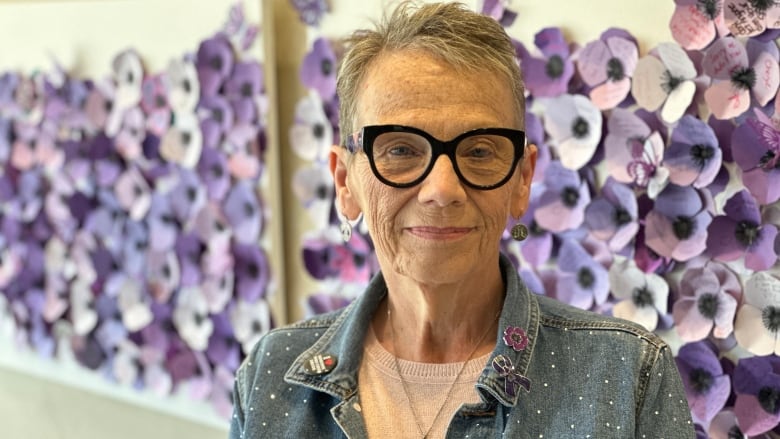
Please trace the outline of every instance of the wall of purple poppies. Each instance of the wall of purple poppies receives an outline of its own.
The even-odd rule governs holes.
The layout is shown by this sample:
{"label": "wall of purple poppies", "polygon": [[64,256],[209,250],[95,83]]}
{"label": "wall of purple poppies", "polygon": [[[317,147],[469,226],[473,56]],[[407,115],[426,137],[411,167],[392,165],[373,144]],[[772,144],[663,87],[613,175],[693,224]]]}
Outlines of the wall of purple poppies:
{"label": "wall of purple poppies", "polygon": [[[641,54],[630,29],[621,29],[618,22],[593,41],[568,41],[560,28],[541,28],[532,41],[516,41],[517,55],[524,72],[528,103],[526,126],[528,139],[540,148],[530,208],[522,220],[531,229],[530,238],[520,243],[505,238],[502,249],[516,260],[519,271],[532,290],[582,308],[633,320],[672,342],[693,415],[701,437],[762,436],[780,431],[780,276],[778,228],[780,224],[780,70],[777,39],[780,34],[780,3],[756,0],[677,0],[667,24],[675,41],[662,43]],[[337,40],[318,33],[320,21],[331,12],[325,0],[290,0],[314,39],[301,64],[300,80],[310,92],[298,102],[289,146],[306,164],[291,177],[295,191],[315,226],[303,238],[302,259],[309,274],[320,283],[306,301],[307,313],[327,312],[353,300],[377,268],[371,242],[364,229],[344,245],[340,239],[326,159],[330,145],[339,140],[335,75],[340,49]],[[513,11],[505,0],[484,0],[478,8],[508,27],[523,14],[522,5]]]}
{"label": "wall of purple poppies", "polygon": [[173,55],[167,70],[153,72],[145,70],[142,53],[129,49],[115,55],[108,78],[78,78],[59,68],[28,74],[0,70],[0,311],[15,321],[15,343],[44,357],[57,357],[63,339],[81,364],[113,381],[164,396],[186,385],[192,398],[210,401],[221,416],[228,417],[232,409],[231,395],[234,371],[257,338],[273,325],[267,297],[270,271],[266,253],[260,243],[267,209],[259,186],[265,171],[264,153],[268,105],[262,64],[252,53],[258,34],[258,23],[248,23],[239,2],[226,15],[225,24],[188,53]]}

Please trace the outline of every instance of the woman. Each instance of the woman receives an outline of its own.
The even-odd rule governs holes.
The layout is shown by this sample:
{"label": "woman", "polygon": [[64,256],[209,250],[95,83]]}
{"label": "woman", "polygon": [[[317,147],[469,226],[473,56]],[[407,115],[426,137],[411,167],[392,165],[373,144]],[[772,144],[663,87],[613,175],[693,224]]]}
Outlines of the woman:
{"label": "woman", "polygon": [[[693,424],[669,347],[659,338],[630,323],[582,311],[530,293],[507,258],[499,254],[499,244],[508,218],[520,218],[527,207],[536,154],[534,145],[525,146],[523,89],[512,43],[499,24],[458,4],[429,4],[418,7],[403,2],[376,30],[354,33],[339,73],[342,145],[332,148],[330,166],[336,186],[337,208],[346,219],[364,218],[373,241],[381,270],[360,298],[343,310],[272,331],[262,339],[237,373],[231,438],[278,437],[514,437],[518,438],[605,437],[693,438]],[[348,240],[351,225],[344,223],[343,230]]]}

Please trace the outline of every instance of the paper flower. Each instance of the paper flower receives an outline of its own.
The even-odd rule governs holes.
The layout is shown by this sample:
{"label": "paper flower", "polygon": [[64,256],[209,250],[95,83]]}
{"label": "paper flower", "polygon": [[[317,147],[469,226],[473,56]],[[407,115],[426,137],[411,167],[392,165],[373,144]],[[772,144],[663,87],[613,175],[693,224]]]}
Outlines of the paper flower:
{"label": "paper flower", "polygon": [[780,199],[780,130],[774,127],[769,119],[760,112],[756,112],[757,119],[748,118],[734,129],[731,140],[731,151],[735,161],[743,172],[742,179],[745,186],[761,205],[770,204]]}
{"label": "paper flower", "polygon": [[752,274],[745,283],[744,294],[744,301],[737,314],[734,333],[739,345],[754,355],[780,355],[780,340],[777,335],[780,330],[780,280],[765,271]]}
{"label": "paper flower", "polygon": [[311,49],[305,56],[301,64],[300,77],[301,82],[304,86],[317,91],[324,102],[330,100],[335,96],[336,90],[336,75],[337,63],[336,56],[331,46],[331,44],[326,38],[320,37],[314,41]]}
{"label": "paper flower", "polygon": [[223,153],[216,149],[204,146],[197,167],[198,174],[206,189],[207,197],[210,200],[222,200],[230,187],[231,181],[227,166],[227,159]]}
{"label": "paper flower", "polygon": [[545,129],[550,135],[550,144],[554,147],[561,163],[568,169],[578,170],[591,160],[601,139],[602,119],[601,113],[588,98],[581,95],[564,94],[556,98],[544,99],[545,112],[544,123]]}
{"label": "paper flower", "polygon": [[731,380],[729,375],[725,374],[713,346],[704,342],[686,344],[681,347],[676,358],[676,363],[681,376],[692,415],[693,421],[704,426],[709,426],[711,421],[725,405],[731,390]]}
{"label": "paper flower", "polygon": [[177,116],[170,128],[165,134],[161,140],[160,149],[160,155],[166,160],[186,168],[192,169],[196,166],[200,157],[203,145],[202,140],[202,135],[197,117],[192,113],[180,112]]}
{"label": "paper flower", "polygon": [[179,172],[174,186],[170,193],[171,206],[177,221],[183,225],[183,229],[188,230],[190,224],[194,221],[197,214],[206,203],[206,196],[205,189],[197,173],[189,169],[183,168]]}
{"label": "paper flower", "polygon": [[241,344],[243,352],[248,354],[263,334],[269,330],[271,326],[270,311],[266,300],[258,300],[254,302],[248,302],[242,299],[238,299],[229,313],[236,337]]}
{"label": "paper flower", "polygon": [[645,241],[647,246],[660,255],[680,261],[687,261],[701,254],[706,247],[707,229],[712,219],[704,204],[701,194],[691,187],[683,187],[670,184],[657,197],[654,208],[648,213],[646,218]]}
{"label": "paper flower", "polygon": [[660,116],[666,123],[674,123],[681,117],[692,102],[696,88],[693,81],[697,76],[696,68],[686,53],[677,45],[673,43],[661,43],[649,54],[639,59],[634,73],[632,85],[632,93],[638,105],[649,111],[655,111],[660,109]]}
{"label": "paper flower", "polygon": [[268,259],[262,248],[255,244],[254,245],[236,244],[233,248],[233,253],[235,260],[235,282],[236,286],[235,291],[238,296],[249,302],[254,302],[261,298],[265,298],[267,292],[266,288],[270,274],[270,268],[268,264]]}
{"label": "paper flower", "polygon": [[570,50],[561,30],[557,28],[549,27],[541,30],[535,35],[534,43],[541,53],[541,57],[537,57],[531,54],[522,43],[515,43],[522,67],[525,85],[531,95],[535,97],[552,97],[560,95],[566,92],[570,80],[576,70],[570,56]]}
{"label": "paper flower", "polygon": [[667,302],[669,287],[663,278],[655,274],[642,272],[631,259],[625,259],[613,263],[609,270],[609,283],[613,296],[620,301],[612,308],[613,316],[636,322],[651,331],[656,329],[659,319],[659,313],[664,316],[667,312]]}
{"label": "paper flower", "polygon": [[217,34],[212,37],[204,41],[199,45],[195,61],[195,65],[197,69],[197,75],[202,95],[208,96],[217,94],[233,70],[234,60],[233,50],[229,40],[225,34]]}
{"label": "paper flower", "polygon": [[292,184],[293,191],[306,210],[314,224],[319,228],[324,228],[329,224],[333,204],[334,190],[332,177],[328,169],[322,166],[316,165],[312,165],[296,170]]}
{"label": "paper flower", "polygon": [[676,330],[679,336],[683,341],[692,342],[703,340],[711,334],[716,338],[723,339],[731,335],[737,306],[742,295],[742,290],[740,282],[736,275],[726,266],[715,262],[711,262],[702,267],[689,269],[685,271],[680,282],[679,295],[673,306],[673,314]]}
{"label": "paper flower", "polygon": [[162,135],[167,129],[170,124],[171,114],[171,110],[168,103],[168,92],[166,86],[166,80],[164,74],[158,74],[145,77],[141,85],[141,95],[140,106],[147,118],[146,123],[146,128],[158,137]]}
{"label": "paper flower", "polygon": [[726,203],[724,210],[725,215],[715,217],[709,227],[709,236],[707,242],[708,251],[714,259],[721,261],[731,261],[743,256],[746,267],[752,270],[760,271],[765,270],[773,266],[777,259],[777,255],[774,248],[775,240],[778,234],[778,227],[773,224],[762,224],[761,215],[757,203],[747,190],[743,189],[731,197]]}
{"label": "paper flower", "polygon": [[117,180],[115,187],[116,197],[120,205],[128,214],[131,219],[138,221],[144,218],[151,206],[151,191],[146,180],[136,167],[132,166],[127,168]]}
{"label": "paper flower", "polygon": [[311,26],[318,26],[325,13],[329,11],[327,0],[291,0],[291,4],[298,12],[300,20],[304,23]]}
{"label": "paper flower", "polygon": [[559,252],[558,263],[558,272],[556,287],[556,299],[583,309],[590,309],[594,304],[599,305],[605,302],[609,293],[608,271],[600,264],[579,244],[573,240],[564,240]]}
{"label": "paper flower", "polygon": [[313,315],[322,314],[340,309],[348,305],[352,300],[351,298],[343,297],[332,292],[317,292],[307,296],[307,311]]}
{"label": "paper flower", "polygon": [[252,123],[261,117],[260,108],[258,108],[258,100],[263,90],[264,76],[263,69],[259,62],[251,60],[249,61],[239,61],[235,63],[231,74],[226,80],[224,86],[224,94],[232,105],[237,122],[242,123]]}
{"label": "paper flower", "polygon": [[[528,226],[529,235],[526,239],[520,243],[513,240],[510,241],[519,245],[519,252],[523,255],[523,259],[533,267],[540,267],[548,261],[552,255],[553,245],[553,235],[550,231],[543,228],[535,218],[536,212],[539,206],[539,201],[541,196],[546,190],[544,185],[539,183],[531,185],[531,194],[528,208],[520,221]],[[512,228],[509,224],[507,228]]]}
{"label": "paper flower", "polygon": [[[175,112],[190,112],[194,111],[198,102],[201,97],[201,86],[199,80],[201,74],[192,59],[187,58],[171,60],[167,68],[166,75],[166,87],[168,91],[168,99],[171,109]],[[221,80],[213,77],[220,74],[210,72],[205,66],[203,75],[213,82]],[[220,63],[219,58],[216,54],[214,64]],[[209,87],[215,87],[210,82]],[[213,93],[206,95],[209,96],[213,95]]]}
{"label": "paper flower", "polygon": [[330,151],[330,147],[334,144],[334,136],[332,126],[324,111],[322,102],[318,94],[311,92],[296,104],[295,122],[290,131],[290,140],[293,151],[302,159],[324,163]]}
{"label": "paper flower", "polygon": [[[737,418],[732,409],[724,409],[714,417],[707,432],[711,439],[720,439],[743,438],[747,437],[742,431],[739,426]],[[770,433],[751,436],[751,438],[758,439],[771,439]]]}
{"label": "paper flower", "polygon": [[199,117],[204,149],[209,148],[215,149],[219,148],[224,137],[228,133],[235,121],[233,109],[228,100],[223,95],[212,95],[203,97],[198,104],[197,113]]}
{"label": "paper flower", "polygon": [[367,283],[370,279],[372,273],[370,261],[375,256],[371,254],[372,249],[367,240],[360,233],[354,233],[349,242],[345,244],[341,241],[340,234],[336,228],[332,227],[317,236],[309,236],[304,239],[303,250],[303,258],[306,269],[314,278],[322,280],[337,276],[342,282]]}
{"label": "paper flower", "polygon": [[645,122],[630,110],[616,108],[612,112],[608,121],[608,133],[604,141],[605,157],[608,174],[617,181],[623,183],[631,183],[641,188],[646,188],[650,198],[654,199],[667,184],[669,177],[669,170],[662,163],[664,151],[664,143],[660,133],[651,130]]}
{"label": "paper flower", "polygon": [[242,180],[252,180],[257,178],[261,171],[260,163],[258,158],[261,155],[260,134],[255,126],[248,124],[240,124],[235,126],[229,131],[225,140],[222,145],[222,150],[227,154],[227,167],[229,172],[235,179]]}
{"label": "paper flower", "polygon": [[670,21],[670,27],[673,38],[683,48],[690,51],[695,50],[701,50],[707,47],[718,35],[723,36],[729,33],[724,22],[722,0],[675,0],[675,9]]}
{"label": "paper flower", "polygon": [[500,23],[503,27],[507,27],[511,26],[517,17],[517,13],[507,8],[508,0],[485,0],[482,6],[481,13],[490,16]]}
{"label": "paper flower", "polygon": [[610,177],[605,183],[601,191],[601,195],[588,204],[585,211],[585,223],[593,236],[608,243],[610,250],[618,252],[624,248],[634,237],[639,230],[638,217],[638,206],[636,198],[632,190]]}
{"label": "paper flower", "polygon": [[631,90],[631,78],[638,62],[638,50],[636,41],[631,35],[624,31],[617,29],[611,29],[602,33],[599,39],[589,43],[579,52],[577,60],[577,67],[582,79],[591,89],[589,93],[590,99],[598,109],[603,110],[614,108],[624,100]]}
{"label": "paper flower", "polygon": [[586,184],[576,172],[565,168],[557,162],[553,162],[548,168],[544,185],[544,192],[540,195],[538,205],[534,214],[534,218],[540,227],[553,232],[560,232],[578,227],[583,223],[585,207],[590,201],[590,195]]}
{"label": "paper flower", "polygon": [[183,287],[178,292],[176,298],[176,304],[173,314],[173,322],[182,338],[191,348],[197,351],[201,351],[205,350],[208,344],[208,340],[213,330],[213,324],[211,320],[208,316],[208,309],[206,301],[198,287]]}
{"label": "paper flower", "polygon": [[669,171],[669,182],[681,186],[691,185],[696,188],[702,188],[712,183],[721,167],[722,161],[721,150],[718,146],[718,141],[712,128],[701,120],[689,115],[685,115],[678,122],[672,132],[671,142],[664,154],[663,164]]}
{"label": "paper flower", "polygon": [[730,0],[723,0],[724,18],[725,24],[734,36],[750,37],[758,35],[768,29],[775,29],[780,28],[780,5],[773,1],[753,0],[746,1]]}
{"label": "paper flower", "polygon": [[705,100],[715,117],[722,119],[734,118],[744,113],[750,106],[752,94],[759,106],[766,105],[777,93],[780,82],[780,73],[778,48],[775,42],[762,43],[756,40],[749,40],[746,47],[733,37],[723,37],[713,43],[706,51],[702,62],[705,74],[711,77],[713,82],[704,95]]}
{"label": "paper flower", "polygon": [[150,251],[147,253],[146,268],[146,276],[148,291],[152,298],[159,303],[166,303],[180,286],[181,276],[180,264],[176,255],[172,249],[168,251]]}
{"label": "paper flower", "polygon": [[736,397],[734,409],[741,430],[748,436],[754,436],[768,431],[775,427],[780,419],[780,358],[773,356],[753,357],[740,359],[734,372],[733,380]]}
{"label": "paper flower", "polygon": [[223,204],[223,209],[225,216],[231,227],[235,232],[234,236],[237,242],[244,244],[257,244],[262,226],[262,213],[258,198],[252,186],[248,182],[242,181],[234,185],[229,192]]}

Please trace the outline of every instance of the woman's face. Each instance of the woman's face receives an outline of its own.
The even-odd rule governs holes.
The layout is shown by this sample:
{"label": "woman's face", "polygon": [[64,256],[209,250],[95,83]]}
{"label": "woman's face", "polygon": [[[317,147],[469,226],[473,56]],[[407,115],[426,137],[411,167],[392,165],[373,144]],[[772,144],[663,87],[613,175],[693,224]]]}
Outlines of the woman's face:
{"label": "woman's face", "polygon": [[[395,272],[425,284],[451,283],[496,269],[499,243],[509,215],[518,219],[526,208],[536,149],[527,147],[524,159],[509,182],[499,188],[487,191],[472,189],[460,182],[448,157],[440,155],[427,179],[414,187],[400,189],[385,185],[374,176],[364,153],[360,152],[350,160],[344,148],[334,148],[333,166],[340,211],[353,219],[362,211],[375,245],[379,262],[385,277]],[[442,140],[449,140],[468,130],[490,127],[520,128],[510,87],[503,78],[489,72],[460,74],[443,62],[423,52],[405,50],[383,54],[371,64],[358,97],[356,126],[395,124],[419,128]]]}

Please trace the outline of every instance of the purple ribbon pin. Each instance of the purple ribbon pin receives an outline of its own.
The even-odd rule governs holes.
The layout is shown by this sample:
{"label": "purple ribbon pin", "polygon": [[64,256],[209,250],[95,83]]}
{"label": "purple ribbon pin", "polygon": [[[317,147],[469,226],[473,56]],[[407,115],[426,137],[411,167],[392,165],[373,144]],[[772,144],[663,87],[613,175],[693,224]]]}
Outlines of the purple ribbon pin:
{"label": "purple ribbon pin", "polygon": [[492,364],[493,369],[499,374],[499,376],[505,379],[505,392],[512,397],[517,396],[517,388],[520,386],[524,387],[526,391],[530,391],[530,380],[515,371],[515,368],[510,359],[503,355],[499,355],[493,359]]}

